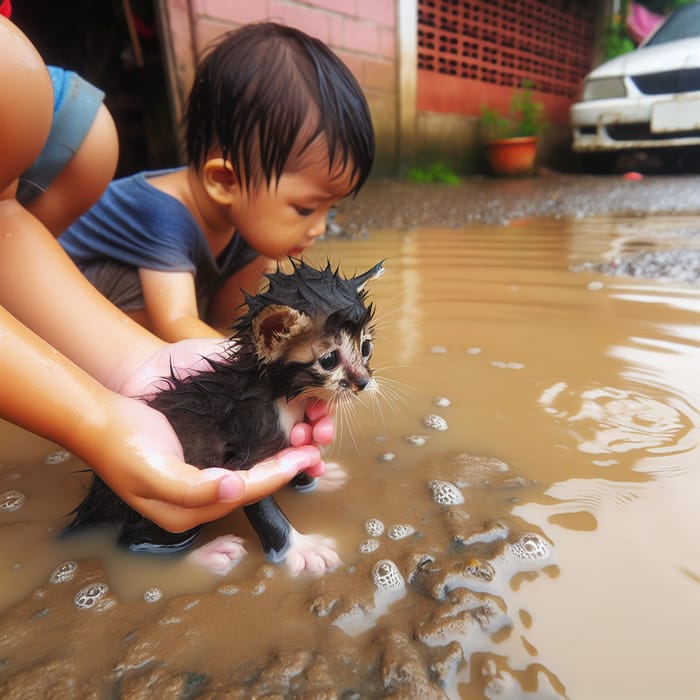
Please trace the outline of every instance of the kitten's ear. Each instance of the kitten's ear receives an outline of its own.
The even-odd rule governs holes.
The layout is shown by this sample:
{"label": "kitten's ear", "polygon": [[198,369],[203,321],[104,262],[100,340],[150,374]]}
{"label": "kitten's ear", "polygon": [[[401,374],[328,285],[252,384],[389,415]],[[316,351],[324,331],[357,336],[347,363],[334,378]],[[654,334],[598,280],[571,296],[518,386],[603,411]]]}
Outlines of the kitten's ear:
{"label": "kitten's ear", "polygon": [[312,322],[308,316],[286,306],[272,305],[261,310],[252,321],[252,329],[258,356],[266,362],[272,362],[284,356],[284,348],[290,340],[310,328]]}
{"label": "kitten's ear", "polygon": [[383,267],[384,259],[364,273],[352,279],[352,280],[356,287],[357,292],[361,292],[369,281],[380,276],[385,272],[385,268]]}

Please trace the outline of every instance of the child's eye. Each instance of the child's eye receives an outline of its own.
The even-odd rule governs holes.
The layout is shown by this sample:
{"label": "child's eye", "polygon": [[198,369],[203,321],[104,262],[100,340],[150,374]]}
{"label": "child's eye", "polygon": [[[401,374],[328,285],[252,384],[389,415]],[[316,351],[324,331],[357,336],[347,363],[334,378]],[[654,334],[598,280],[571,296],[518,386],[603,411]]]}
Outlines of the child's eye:
{"label": "child's eye", "polygon": [[300,216],[305,217],[311,216],[315,211],[315,209],[311,208],[301,207],[297,207],[295,206],[294,208]]}

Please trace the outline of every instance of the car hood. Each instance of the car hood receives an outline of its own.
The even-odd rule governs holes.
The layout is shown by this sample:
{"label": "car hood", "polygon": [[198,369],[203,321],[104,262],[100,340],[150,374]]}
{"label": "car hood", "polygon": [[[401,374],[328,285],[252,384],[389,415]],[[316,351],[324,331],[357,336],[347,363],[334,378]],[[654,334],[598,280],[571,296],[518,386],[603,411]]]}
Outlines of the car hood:
{"label": "car hood", "polygon": [[589,73],[589,78],[601,78],[662,72],[668,70],[700,67],[700,38],[690,38],[647,47],[643,47],[605,62]]}

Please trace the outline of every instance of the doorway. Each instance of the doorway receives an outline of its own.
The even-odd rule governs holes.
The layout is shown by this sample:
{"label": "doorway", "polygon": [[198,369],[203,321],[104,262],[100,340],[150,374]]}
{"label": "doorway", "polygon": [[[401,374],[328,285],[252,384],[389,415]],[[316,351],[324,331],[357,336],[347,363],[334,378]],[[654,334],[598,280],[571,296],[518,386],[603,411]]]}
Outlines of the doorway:
{"label": "doorway", "polygon": [[173,167],[179,164],[177,142],[168,98],[167,85],[154,0],[75,0],[65,3],[52,0],[14,0],[11,20],[33,41],[46,63],[75,71],[106,93],[105,102],[115,121],[119,135],[120,150],[117,178],[143,170]]}

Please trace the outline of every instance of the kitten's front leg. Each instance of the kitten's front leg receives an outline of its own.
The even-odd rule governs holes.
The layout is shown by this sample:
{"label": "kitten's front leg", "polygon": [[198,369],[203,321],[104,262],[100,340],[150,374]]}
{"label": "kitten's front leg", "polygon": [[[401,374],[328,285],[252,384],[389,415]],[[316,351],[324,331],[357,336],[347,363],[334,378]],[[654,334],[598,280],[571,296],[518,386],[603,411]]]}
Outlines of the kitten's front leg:
{"label": "kitten's front leg", "polygon": [[334,569],[341,563],[334,540],[318,535],[305,535],[292,528],[290,534],[290,545],[286,556],[285,563],[291,574],[295,576],[305,570],[311,573],[321,574]]}
{"label": "kitten's front leg", "polygon": [[303,535],[294,529],[273,498],[269,496],[244,508],[246,515],[260,538],[262,546],[269,560],[277,563],[283,561],[292,575],[297,575],[305,570],[314,573],[322,573],[336,567],[340,561],[332,540],[316,535]]}

